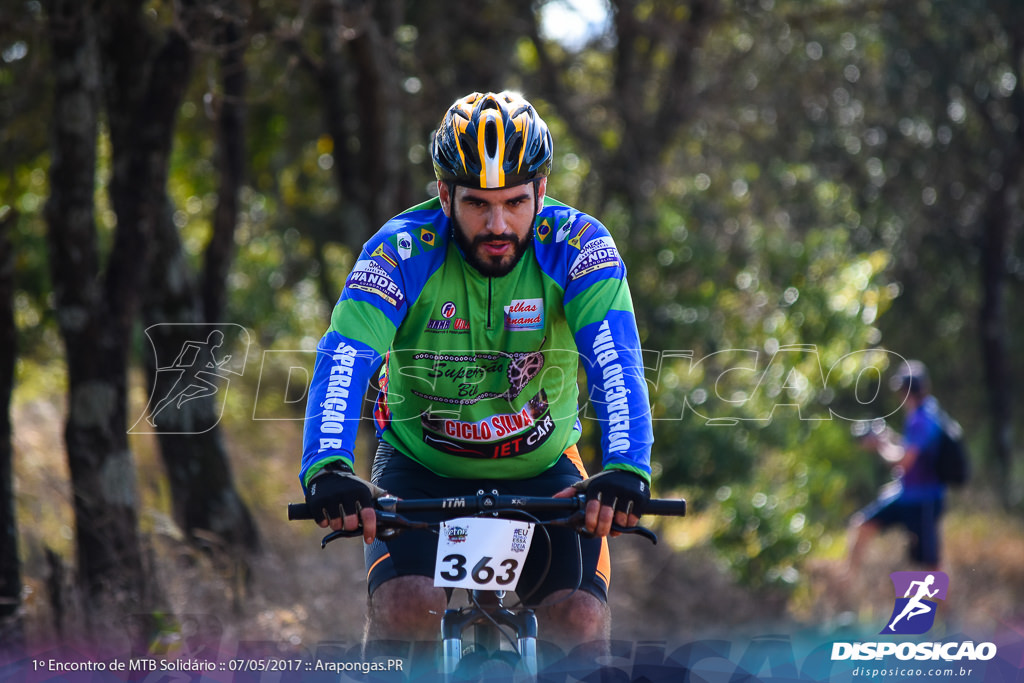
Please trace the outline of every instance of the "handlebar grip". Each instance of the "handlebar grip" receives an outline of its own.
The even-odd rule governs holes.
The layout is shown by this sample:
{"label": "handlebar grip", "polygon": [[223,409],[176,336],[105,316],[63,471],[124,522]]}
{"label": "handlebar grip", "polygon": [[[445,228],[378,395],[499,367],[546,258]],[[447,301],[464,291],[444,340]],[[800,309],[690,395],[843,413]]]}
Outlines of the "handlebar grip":
{"label": "handlebar grip", "polygon": [[649,515],[672,516],[686,516],[686,499],[651,499],[644,505],[644,514]]}
{"label": "handlebar grip", "polygon": [[313,516],[307,504],[305,503],[290,503],[288,506],[288,520],[292,521],[301,520],[312,520]]}

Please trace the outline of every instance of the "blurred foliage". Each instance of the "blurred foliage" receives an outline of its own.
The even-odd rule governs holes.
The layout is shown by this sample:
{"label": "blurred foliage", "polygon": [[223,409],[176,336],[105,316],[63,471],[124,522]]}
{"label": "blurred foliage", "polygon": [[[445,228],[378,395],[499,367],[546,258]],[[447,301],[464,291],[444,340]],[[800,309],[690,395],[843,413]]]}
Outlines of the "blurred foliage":
{"label": "blurred foliage", "polygon": [[[375,111],[398,147],[402,198],[418,202],[431,187],[428,138],[448,102],[469,90],[521,88],[550,124],[557,146],[549,193],[597,216],[614,234],[627,262],[652,392],[657,490],[683,490],[696,510],[716,515],[715,546],[736,572],[752,584],[791,586],[813,545],[871,497],[884,472],[849,437],[849,421],[890,415],[896,407],[878,388],[894,354],[921,357],[933,367],[938,391],[976,439],[986,418],[976,330],[980,298],[978,220],[1003,178],[994,170],[1009,154],[1020,124],[1013,104],[1022,99],[1020,13],[1005,2],[872,3],[732,0],[612,2],[612,21],[572,45],[532,35],[527,4],[487,2],[482,14],[460,6],[439,14],[416,2],[368,3],[359,16],[331,14],[329,3],[264,0],[247,4],[247,174],[230,285],[229,319],[250,329],[260,351],[309,351],[327,324],[329,311],[364,238],[374,229],[339,166],[371,142],[359,110],[364,74],[351,45],[371,33],[383,42],[379,77],[395,112]],[[20,351],[25,358],[50,362],[59,349],[50,300],[42,206],[47,194],[45,121],[51,115],[42,10],[37,2],[20,2],[0,33],[0,212],[18,211],[15,233]],[[209,237],[217,182],[213,157],[218,84],[213,51],[199,51],[195,80],[180,113],[168,190],[185,247],[198,265]],[[322,66],[339,63],[350,108],[333,121],[325,103]],[[1015,298],[1022,278],[1019,230],[1006,258]],[[677,88],[682,94],[669,126],[655,112]],[[97,187],[101,227],[114,220]],[[1010,329],[1021,329],[1021,309],[1009,303]],[[642,82],[630,79],[629,65],[650,71]],[[147,6],[169,13],[171,4],[154,1]],[[538,16],[553,1],[532,3]],[[589,424],[583,450],[594,447]],[[554,58],[560,80],[549,84]],[[244,378],[255,397],[256,377]],[[619,31],[637,30],[627,43]]]}

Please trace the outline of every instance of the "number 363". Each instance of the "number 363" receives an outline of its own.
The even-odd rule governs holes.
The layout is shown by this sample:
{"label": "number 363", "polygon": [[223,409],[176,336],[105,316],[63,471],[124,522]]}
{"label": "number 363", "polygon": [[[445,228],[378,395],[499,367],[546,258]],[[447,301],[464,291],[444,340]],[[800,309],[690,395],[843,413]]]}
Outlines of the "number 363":
{"label": "number 363", "polygon": [[484,556],[473,566],[471,570],[467,570],[467,559],[464,555],[453,553],[445,556],[442,560],[446,568],[440,572],[440,576],[449,581],[463,581],[469,575],[475,583],[482,585],[494,581],[500,585],[508,585],[516,581],[519,562],[511,557],[500,562],[497,569],[491,566],[492,557]]}

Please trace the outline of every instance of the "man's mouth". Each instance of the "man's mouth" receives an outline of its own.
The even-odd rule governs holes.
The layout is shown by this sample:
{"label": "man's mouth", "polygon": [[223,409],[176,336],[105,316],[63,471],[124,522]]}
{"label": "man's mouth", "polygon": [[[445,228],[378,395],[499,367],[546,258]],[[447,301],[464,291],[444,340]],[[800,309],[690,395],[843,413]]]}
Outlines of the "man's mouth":
{"label": "man's mouth", "polygon": [[503,240],[499,241],[489,241],[480,242],[480,248],[484,255],[494,257],[501,257],[510,253],[513,246],[511,242]]}

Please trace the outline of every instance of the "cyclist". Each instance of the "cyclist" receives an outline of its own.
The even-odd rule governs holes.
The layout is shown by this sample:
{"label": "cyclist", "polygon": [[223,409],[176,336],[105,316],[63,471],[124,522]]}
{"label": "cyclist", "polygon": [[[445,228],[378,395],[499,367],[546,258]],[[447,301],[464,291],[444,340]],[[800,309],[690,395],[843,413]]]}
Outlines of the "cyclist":
{"label": "cyclist", "polygon": [[[567,496],[576,488],[587,491],[586,527],[595,537],[580,539],[582,560],[577,554],[575,532],[553,529],[553,558],[540,557],[544,544],[534,543],[519,588],[544,582],[522,599],[539,606],[539,616],[566,645],[606,642],[609,634],[607,544],[612,522],[634,526],[649,498],[651,419],[637,330],[623,262],[607,229],[594,218],[545,196],[553,152],[549,130],[532,105],[518,93],[471,93],[449,107],[430,146],[439,195],[396,216],[367,242],[345,285],[318,350],[307,406],[301,479],[308,503],[321,527],[363,531],[369,596],[368,639],[428,640],[436,637],[447,594],[432,585],[437,537],[427,532],[406,532],[393,539],[377,539],[371,499],[380,489],[402,498],[449,496],[495,490],[507,494]],[[369,483],[353,474],[353,449],[364,394],[373,373],[382,362],[374,416],[380,442]],[[575,444],[580,436],[577,371],[582,364],[590,391],[585,416],[600,423],[603,469],[588,479]]]}

